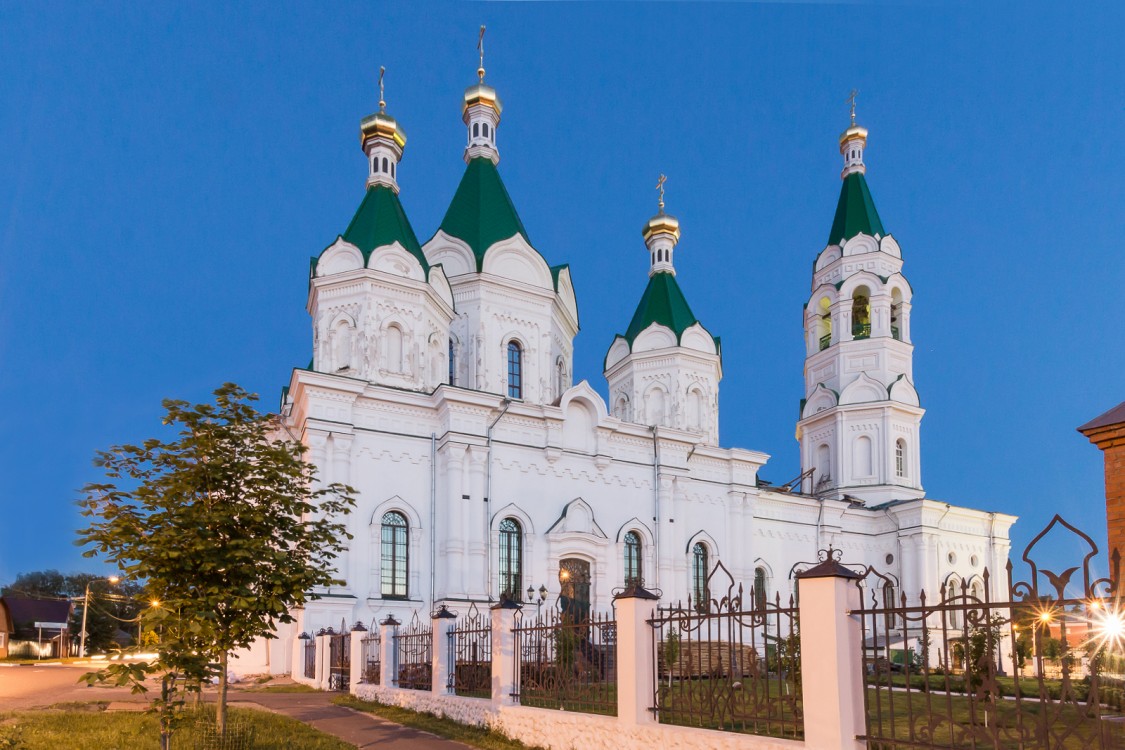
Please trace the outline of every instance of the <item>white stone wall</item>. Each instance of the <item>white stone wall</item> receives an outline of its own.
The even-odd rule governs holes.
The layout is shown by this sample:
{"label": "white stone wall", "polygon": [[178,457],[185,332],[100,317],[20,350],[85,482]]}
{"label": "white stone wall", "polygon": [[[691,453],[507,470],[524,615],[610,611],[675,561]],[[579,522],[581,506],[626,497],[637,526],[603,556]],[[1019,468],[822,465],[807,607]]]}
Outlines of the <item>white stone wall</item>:
{"label": "white stone wall", "polygon": [[488,727],[527,744],[554,750],[649,750],[656,747],[672,750],[799,750],[807,747],[804,742],[664,725],[630,726],[611,717],[510,705],[493,706],[490,700],[441,695],[425,692],[362,684],[356,687],[356,697],[420,711],[430,712],[462,723]]}

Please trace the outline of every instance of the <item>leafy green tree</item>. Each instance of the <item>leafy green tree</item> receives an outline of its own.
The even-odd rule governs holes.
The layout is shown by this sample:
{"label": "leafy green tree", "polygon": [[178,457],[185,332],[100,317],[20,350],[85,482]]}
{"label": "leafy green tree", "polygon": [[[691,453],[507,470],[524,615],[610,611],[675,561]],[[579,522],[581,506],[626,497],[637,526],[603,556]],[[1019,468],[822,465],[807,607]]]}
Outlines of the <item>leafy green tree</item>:
{"label": "leafy green tree", "polygon": [[[316,589],[336,584],[332,563],[351,537],[338,519],[354,507],[354,489],[338,483],[318,488],[315,467],[303,459],[306,446],[281,434],[276,417],[256,411],[252,404],[258,397],[229,382],[215,391],[215,404],[193,404],[165,399],[165,424],[176,430],[175,440],[150,439],[139,445],[119,445],[97,454],[96,463],[104,469],[108,482],[86,485],[81,506],[91,525],[79,531],[79,543],[89,545],[86,556],[103,555],[131,580],[145,580],[148,593],[160,603],[141,612],[146,624],[159,630],[158,660],[147,668],[165,674],[165,689],[158,707],[175,709],[167,678],[186,680],[189,687],[217,677],[218,691],[216,722],[220,735],[226,732],[227,672],[229,653],[262,638],[274,638],[277,623],[292,622],[291,610],[314,598]],[[109,672],[94,677],[139,685],[134,676]]]}

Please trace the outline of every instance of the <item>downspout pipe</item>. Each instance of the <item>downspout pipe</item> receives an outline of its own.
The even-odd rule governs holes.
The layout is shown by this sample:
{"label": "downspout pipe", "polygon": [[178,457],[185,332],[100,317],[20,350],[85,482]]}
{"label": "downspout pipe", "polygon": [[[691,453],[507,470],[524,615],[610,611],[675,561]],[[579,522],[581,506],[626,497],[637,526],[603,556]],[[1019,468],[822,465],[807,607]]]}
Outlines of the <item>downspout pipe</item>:
{"label": "downspout pipe", "polygon": [[653,472],[654,494],[654,523],[653,536],[654,546],[653,555],[655,579],[652,587],[659,588],[660,582],[660,567],[661,563],[660,548],[660,532],[661,528],[660,507],[660,488],[659,484],[660,464],[658,437],[658,425],[652,425],[653,441]]}
{"label": "downspout pipe", "polygon": [[485,536],[487,564],[486,595],[491,602],[491,585],[493,574],[493,568],[490,527],[491,523],[491,509],[492,465],[491,461],[493,441],[492,435],[494,427],[507,412],[512,404],[511,398],[503,398],[503,410],[493,419],[486,431],[486,494],[484,500],[485,504],[484,525],[483,531]]}
{"label": "downspout pipe", "polygon": [[431,432],[430,440],[431,444],[430,457],[431,461],[430,474],[430,508],[431,540],[430,555],[430,610],[434,612],[436,595],[435,589],[436,573],[436,490],[436,432]]}

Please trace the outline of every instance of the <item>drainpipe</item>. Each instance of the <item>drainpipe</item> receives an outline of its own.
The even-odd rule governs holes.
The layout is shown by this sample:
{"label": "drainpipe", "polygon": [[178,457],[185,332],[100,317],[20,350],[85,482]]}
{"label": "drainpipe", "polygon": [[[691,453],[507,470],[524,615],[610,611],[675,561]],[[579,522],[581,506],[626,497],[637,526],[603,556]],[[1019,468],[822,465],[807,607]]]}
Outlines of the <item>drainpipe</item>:
{"label": "drainpipe", "polygon": [[659,552],[660,548],[660,531],[661,527],[660,506],[659,468],[660,464],[658,442],[657,425],[652,425],[653,441],[653,456],[654,504],[655,508],[654,517],[654,529],[653,533],[654,547],[653,554],[655,579],[653,584],[653,588],[659,588],[660,576],[660,566],[661,560]]}
{"label": "drainpipe", "polygon": [[504,407],[488,427],[486,434],[486,443],[487,447],[486,458],[486,485],[484,531],[486,543],[487,569],[486,594],[491,602],[492,562],[490,523],[491,493],[491,466],[492,444],[492,433],[495,426],[506,413],[512,404],[512,400],[508,398],[503,398]]}
{"label": "drainpipe", "polygon": [[431,432],[431,464],[430,479],[431,483],[430,494],[430,513],[431,535],[430,564],[430,610],[435,611],[436,551],[436,432]]}

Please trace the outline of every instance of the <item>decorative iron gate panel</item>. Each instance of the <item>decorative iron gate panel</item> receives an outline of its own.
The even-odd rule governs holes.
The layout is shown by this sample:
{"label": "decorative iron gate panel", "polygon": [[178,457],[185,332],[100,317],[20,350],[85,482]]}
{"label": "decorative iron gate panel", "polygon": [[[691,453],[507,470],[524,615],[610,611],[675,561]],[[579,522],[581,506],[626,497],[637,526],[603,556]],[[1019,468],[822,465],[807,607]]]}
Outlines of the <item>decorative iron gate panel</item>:
{"label": "decorative iron gate panel", "polygon": [[432,689],[432,624],[423,624],[415,611],[412,617],[411,624],[394,635],[394,650],[395,656],[394,681],[395,687],[427,691]]}
{"label": "decorative iron gate panel", "polygon": [[350,654],[351,632],[331,635],[329,639],[329,662],[330,666],[329,679],[329,690],[338,691],[348,691],[350,687]]}
{"label": "decorative iron gate panel", "polygon": [[303,651],[304,659],[304,665],[303,674],[308,679],[315,679],[316,649],[316,643],[314,638],[309,637],[305,642]]}
{"label": "decorative iron gate panel", "polygon": [[382,644],[381,635],[373,623],[370,631],[363,636],[362,643],[363,664],[362,671],[362,681],[367,684],[377,685],[381,684],[381,650]]}
{"label": "decorative iron gate panel", "polygon": [[477,609],[476,604],[472,604],[467,614],[458,620],[454,628],[449,634],[448,648],[449,660],[452,667],[447,688],[456,695],[487,698],[491,696],[491,666],[491,618],[486,614],[481,614]]}
{"label": "decorative iron gate panel", "polygon": [[798,610],[792,599],[783,607],[779,593],[772,602],[752,588],[746,600],[741,583],[736,587],[730,572],[720,563],[709,573],[703,590],[708,599],[659,609],[650,623],[654,637],[653,709],[661,723],[800,739],[804,732],[800,677],[801,671]]}
{"label": "decorative iron gate panel", "polygon": [[[870,567],[862,569],[860,610],[854,613],[862,619],[867,720],[866,740],[870,749],[1104,750],[1125,747],[1122,718],[1125,621],[1115,597],[1119,560],[1113,556],[1108,577],[1096,578],[1091,566],[1099,551],[1090,537],[1057,516],[1027,547],[1021,557],[1031,575],[1016,581],[1009,561],[1002,587],[996,587],[987,568],[979,577],[949,580],[937,596],[922,591],[913,601],[897,589],[893,576]],[[1073,549],[1076,542],[1086,549],[1080,564],[1058,572],[1039,568],[1033,556],[1038,545],[1050,545],[1052,551]],[[1053,532],[1066,538],[1046,541]],[[1004,594],[995,602],[993,588]]]}
{"label": "decorative iron gate panel", "polygon": [[515,671],[515,689],[513,696],[521,705],[611,715],[617,714],[616,686],[616,621],[607,615],[573,616],[574,608],[569,608],[559,612],[550,612],[534,621],[525,621],[517,613],[514,631],[517,660]]}

